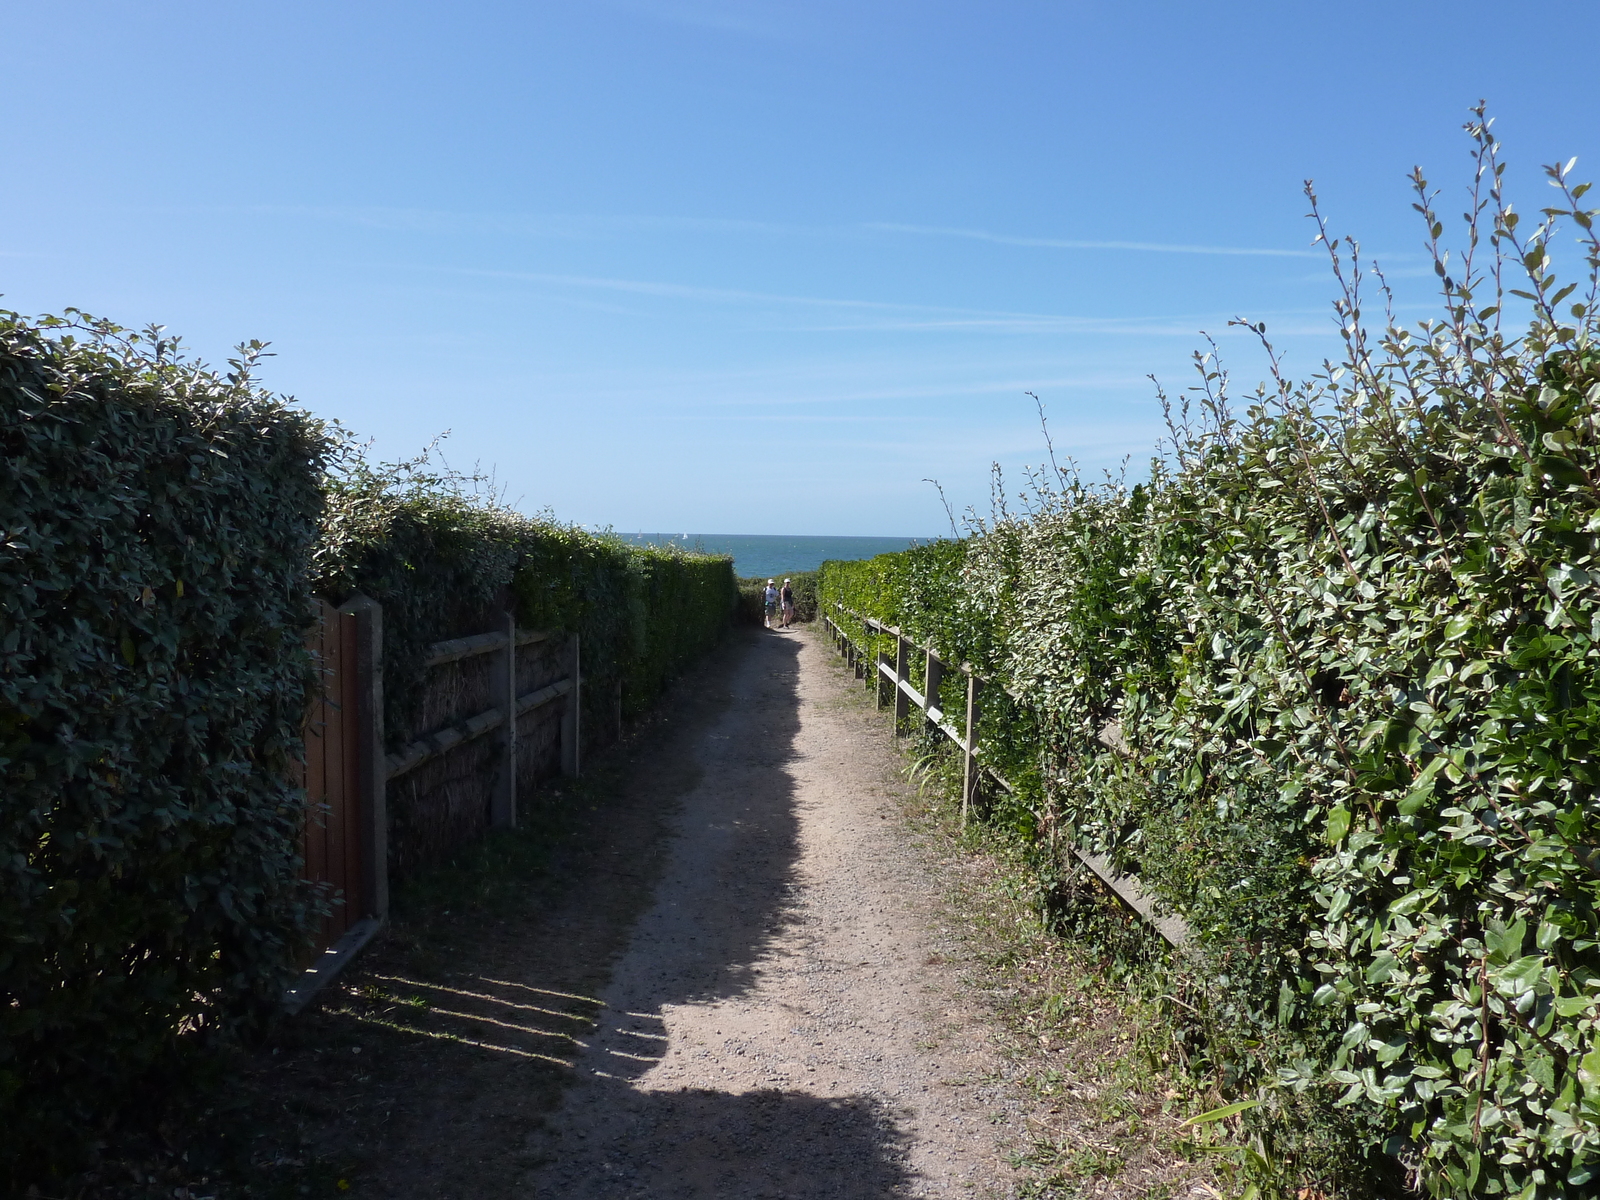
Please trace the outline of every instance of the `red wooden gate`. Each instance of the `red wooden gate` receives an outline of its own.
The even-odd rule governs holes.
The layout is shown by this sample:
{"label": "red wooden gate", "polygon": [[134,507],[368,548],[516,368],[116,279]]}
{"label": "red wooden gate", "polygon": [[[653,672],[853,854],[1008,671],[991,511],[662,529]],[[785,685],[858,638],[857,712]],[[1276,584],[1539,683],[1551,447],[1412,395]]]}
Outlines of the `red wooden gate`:
{"label": "red wooden gate", "polygon": [[308,647],[320,664],[323,686],[308,710],[304,731],[306,760],[305,785],[309,807],[302,838],[305,879],[326,885],[334,911],[324,920],[318,941],[318,951],[328,948],[365,915],[367,891],[363,874],[363,794],[358,653],[358,617],[318,600],[318,619],[308,639]]}

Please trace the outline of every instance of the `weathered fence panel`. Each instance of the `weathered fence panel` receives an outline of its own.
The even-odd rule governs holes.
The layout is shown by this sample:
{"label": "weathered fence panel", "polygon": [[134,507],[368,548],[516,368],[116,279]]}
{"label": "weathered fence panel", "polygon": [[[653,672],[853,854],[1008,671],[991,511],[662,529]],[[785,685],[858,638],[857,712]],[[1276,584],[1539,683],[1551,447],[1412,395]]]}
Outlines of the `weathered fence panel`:
{"label": "weathered fence panel", "polygon": [[393,821],[390,861],[398,875],[446,862],[463,846],[492,829],[516,826],[519,795],[555,774],[577,775],[579,768],[581,677],[577,635],[560,637],[544,631],[518,629],[511,613],[500,613],[489,631],[435,643],[428,651],[426,677],[414,727],[407,730],[402,747],[386,755],[384,766]]}
{"label": "weathered fence panel", "polygon": [[399,749],[386,752],[383,710],[381,609],[375,602],[359,596],[339,609],[319,600],[308,644],[320,669],[321,686],[311,700],[304,728],[308,813],[302,836],[305,878],[324,887],[333,907],[319,932],[315,957],[285,1001],[295,1011],[371,937],[387,913],[389,872],[405,873],[441,863],[492,828],[515,827],[519,797],[554,775],[579,772],[581,679],[578,637],[517,628],[510,613],[496,617],[494,630],[433,643],[426,658],[428,671],[413,728],[406,730]]}

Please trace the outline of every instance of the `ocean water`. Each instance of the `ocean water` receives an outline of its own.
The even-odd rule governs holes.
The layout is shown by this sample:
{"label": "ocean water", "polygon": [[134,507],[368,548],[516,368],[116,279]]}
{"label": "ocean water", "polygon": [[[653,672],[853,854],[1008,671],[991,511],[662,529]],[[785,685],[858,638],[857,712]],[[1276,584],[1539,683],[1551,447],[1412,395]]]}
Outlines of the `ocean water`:
{"label": "ocean water", "polygon": [[622,534],[624,540],[640,545],[676,545],[715,554],[733,555],[735,574],[741,577],[773,577],[815,570],[826,560],[855,560],[903,550],[913,545],[934,540],[929,538],[852,537],[711,534]]}

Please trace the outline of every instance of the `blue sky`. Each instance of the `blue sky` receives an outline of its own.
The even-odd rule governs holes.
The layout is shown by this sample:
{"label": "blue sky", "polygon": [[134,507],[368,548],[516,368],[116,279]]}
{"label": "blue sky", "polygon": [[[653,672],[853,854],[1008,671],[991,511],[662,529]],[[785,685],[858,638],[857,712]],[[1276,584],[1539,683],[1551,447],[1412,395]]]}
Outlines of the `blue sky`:
{"label": "blue sky", "polygon": [[1200,329],[1218,333],[1238,381],[1262,374],[1260,355],[1224,328],[1232,315],[1260,320],[1302,373],[1331,351],[1330,278],[1305,216],[1301,180],[1313,177],[1333,222],[1386,264],[1415,316],[1428,313],[1429,286],[1405,174],[1420,163],[1454,204],[1470,176],[1462,121],[1479,97],[1490,100],[1523,210],[1545,203],[1538,165],[1578,155],[1580,178],[1600,167],[1596,73],[1583,57],[1600,39],[1600,5],[1585,3],[1136,4],[649,0],[548,3],[22,3],[0,0],[0,96],[11,119],[0,169],[0,305],[33,313],[73,305],[133,326],[160,321],[213,361],[245,337],[274,343],[264,382],[373,439],[380,458],[407,457],[445,429],[450,462],[488,467],[522,508],[629,531],[927,535],[946,525],[928,477],[940,478],[955,505],[987,508],[989,463],[1017,472],[1044,455],[1029,390],[1046,402],[1057,447],[1093,471],[1146,458],[1162,428],[1148,373],[1181,390]]}

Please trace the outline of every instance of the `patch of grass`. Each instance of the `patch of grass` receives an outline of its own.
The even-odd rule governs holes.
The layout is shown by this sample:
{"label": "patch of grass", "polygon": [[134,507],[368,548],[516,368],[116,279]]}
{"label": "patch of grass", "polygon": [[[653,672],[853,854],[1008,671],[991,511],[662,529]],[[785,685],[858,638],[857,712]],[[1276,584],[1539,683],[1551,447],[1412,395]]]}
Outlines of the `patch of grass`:
{"label": "patch of grass", "polygon": [[560,850],[588,821],[585,814],[597,812],[601,803],[612,798],[617,785],[615,764],[604,763],[583,777],[553,781],[522,801],[515,830],[495,830],[462,848],[454,860],[396,884],[392,900],[391,924],[420,936],[427,934],[435,922],[467,915],[498,920],[525,908],[555,885]]}

